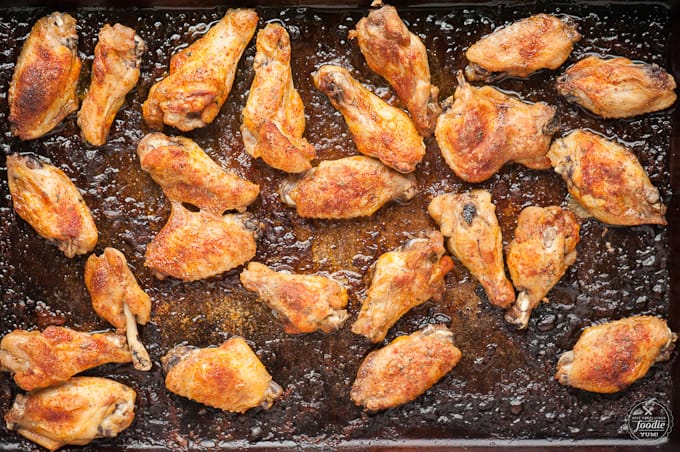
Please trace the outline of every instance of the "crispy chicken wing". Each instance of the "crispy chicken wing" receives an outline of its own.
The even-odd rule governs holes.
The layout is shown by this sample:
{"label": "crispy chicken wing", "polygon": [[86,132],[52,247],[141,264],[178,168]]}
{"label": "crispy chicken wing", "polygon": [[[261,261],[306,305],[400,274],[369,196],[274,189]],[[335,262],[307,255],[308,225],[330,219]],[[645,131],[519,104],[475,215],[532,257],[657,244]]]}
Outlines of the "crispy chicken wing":
{"label": "crispy chicken wing", "polygon": [[450,257],[445,255],[445,250],[441,233],[437,231],[428,231],[424,237],[412,239],[398,249],[381,255],[375,263],[373,278],[357,319],[352,327],[352,332],[364,336],[375,343],[383,340],[389,329],[409,310],[431,299],[439,299],[443,293],[445,276],[454,266]]}
{"label": "crispy chicken wing", "polygon": [[226,171],[192,140],[184,137],[170,137],[161,133],[152,133],[145,136],[138,145],[137,150],[142,169],[150,174],[154,181],[160,185],[168,198],[172,201],[189,203],[203,210],[216,214],[221,214],[228,210],[237,210],[242,212],[255,200],[259,193],[259,186]]}
{"label": "crispy chicken wing", "polygon": [[149,127],[160,130],[165,124],[186,132],[210,124],[218,114],[230,91],[235,77],[237,66],[242,54],[257,28],[258,16],[253,9],[229,9],[221,21],[216,24],[201,38],[188,47],[175,54],[170,61],[170,73],[166,78],[152,86],[147,99],[143,106],[143,117]]}
{"label": "crispy chicken wing", "polygon": [[351,399],[358,405],[364,406],[366,410],[375,411],[394,407],[416,399],[455,367],[461,357],[461,352],[453,343],[453,333],[443,325],[431,325],[410,335],[398,337],[385,347],[369,353],[360,366],[350,392]]}
{"label": "crispy chicken wing", "polygon": [[137,84],[140,73],[141,58],[146,49],[145,43],[132,29],[117,23],[113,26],[106,24],[100,31],[97,45],[95,46],[90,87],[78,113],[78,121],[83,139],[96,146],[103,145],[106,141],[108,133],[118,111],[125,101],[126,94]]}
{"label": "crispy chicken wing", "polygon": [[98,438],[117,436],[120,432],[130,426],[134,419],[136,391],[122,384],[105,378],[91,377],[75,377],[70,380],[53,387],[30,392],[25,395],[18,394],[13,405],[5,417],[8,429],[15,430],[24,437],[50,450],[55,450],[66,445],[85,445]]}
{"label": "crispy chicken wing", "polygon": [[675,88],[676,84],[673,76],[657,65],[633,61],[622,57],[604,59],[594,56],[590,56],[581,60],[569,68],[557,80],[556,84],[558,92],[571,102],[575,102],[593,113],[606,118],[625,118],[665,109],[671,106],[676,100]]}
{"label": "crispy chicken wing", "polygon": [[189,346],[176,346],[161,359],[166,376],[165,383],[168,390],[184,397],[222,410],[241,413],[258,406],[268,410],[282,394],[282,388],[273,379],[256,355],[242,337],[232,337],[218,347],[200,348]]}
{"label": "crispy chicken wing", "polygon": [[564,353],[559,358],[555,378],[562,384],[592,392],[603,393],[613,393],[626,389],[635,381],[645,376],[651,366],[656,362],[668,360],[677,337],[669,328],[664,320],[649,316],[635,316],[586,328],[572,350]]}
{"label": "crispy chicken wing", "polygon": [[644,224],[666,224],[665,214],[666,208],[661,199],[659,192],[651,183],[645,171],[633,153],[616,142],[605,139],[591,132],[579,129],[560,139],[555,140],[547,154],[556,172],[562,176],[572,197],[590,214],[599,220],[608,224],[629,226]]}
{"label": "crispy chicken wing", "polygon": [[380,159],[385,165],[403,173],[413,172],[425,154],[425,144],[408,115],[400,109],[390,105],[372,93],[351,76],[346,69],[332,65],[323,65],[313,75],[315,86],[325,93],[331,102],[343,115],[357,148],[362,154]]}
{"label": "crispy chicken wing", "polygon": [[290,64],[291,52],[290,38],[285,28],[278,24],[270,23],[258,33],[256,43],[257,50],[254,63],[255,74],[245,108],[243,109],[241,130],[246,152],[254,158],[261,157],[264,162],[273,167],[291,173],[299,173],[311,168],[310,161],[316,158],[316,152],[313,146],[302,137],[305,127],[304,106],[300,96],[294,87]]}
{"label": "crispy chicken wing", "polygon": [[13,134],[23,140],[35,139],[49,132],[67,116],[78,108],[77,86],[81,67],[81,61],[78,55],[78,38],[75,19],[66,13],[55,12],[47,16],[39,19],[33,27],[20,53],[10,85],[8,95],[10,128]]}
{"label": "crispy chicken wing", "polygon": [[466,51],[466,56],[470,63],[464,71],[469,80],[481,80],[489,82],[504,76],[525,77],[541,69],[556,69],[564,63],[572,51],[574,43],[578,42],[581,37],[575,25],[568,20],[545,14],[537,14],[500,28],[483,37]]}
{"label": "crispy chicken wing", "polygon": [[331,161],[323,161],[316,167],[306,173],[303,178],[295,183],[285,182],[281,185],[280,193],[283,201],[288,205],[295,206],[299,215],[303,217],[330,219],[344,219],[371,215],[386,203],[392,200],[403,201],[411,200],[416,192],[416,183],[413,177],[403,175],[390,169],[375,159],[362,156],[354,156]]}
{"label": "crispy chicken wing", "polygon": [[580,226],[574,214],[557,206],[542,207],[528,206],[520,213],[513,241],[509,244],[506,258],[512,281],[519,292],[516,302],[506,312],[505,319],[521,329],[526,328],[532,309],[542,301],[548,301],[545,297],[554,285],[562,278],[568,267],[576,261],[576,247],[580,239],[579,234]]}
{"label": "crispy chicken wing", "polygon": [[545,155],[549,148],[552,136],[559,127],[555,108],[542,102],[529,104],[489,86],[479,88],[469,85],[459,71],[458,76],[459,85],[453,96],[445,101],[444,113],[438,118],[435,132],[436,140],[447,163],[458,177],[468,182],[481,182],[495,174],[506,162],[513,161],[534,169],[550,168],[550,162]]}
{"label": "crispy chicken wing", "polygon": [[8,183],[14,210],[23,219],[42,237],[57,244],[58,248],[69,258],[79,254],[86,254],[95,248],[98,238],[98,231],[91,213],[77,188],[64,172],[50,164],[44,163],[32,157],[13,154],[6,158]]}
{"label": "crispy chicken wing", "polygon": [[502,235],[495,213],[495,206],[491,200],[491,194],[484,190],[473,190],[467,193],[450,193],[435,197],[428,206],[429,215],[439,224],[442,234],[449,239],[447,243],[449,251],[458,258],[483,287],[491,303],[502,308],[506,308],[515,301],[514,288],[506,276],[503,258]]}

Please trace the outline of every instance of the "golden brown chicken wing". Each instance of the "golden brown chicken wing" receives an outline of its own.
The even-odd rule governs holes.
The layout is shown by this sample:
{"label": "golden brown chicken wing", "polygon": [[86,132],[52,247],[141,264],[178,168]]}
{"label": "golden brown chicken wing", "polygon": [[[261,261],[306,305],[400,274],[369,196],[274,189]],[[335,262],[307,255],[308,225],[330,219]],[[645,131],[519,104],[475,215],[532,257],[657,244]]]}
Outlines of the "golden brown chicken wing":
{"label": "golden brown chicken wing", "polygon": [[170,73],[166,78],[152,86],[147,99],[143,106],[143,117],[149,127],[160,130],[165,124],[186,132],[210,124],[218,114],[230,91],[235,77],[237,66],[242,54],[257,28],[258,14],[252,9],[229,9],[221,21],[216,24],[201,38],[173,56],[170,62]]}
{"label": "golden brown chicken wing", "polygon": [[459,85],[453,96],[445,101],[444,111],[437,121],[435,136],[440,149],[447,163],[458,177],[468,182],[481,182],[495,174],[506,162],[513,161],[534,169],[550,168],[550,162],[545,155],[548,150],[552,136],[559,127],[555,108],[544,103],[529,104],[488,86],[477,88],[468,84],[459,71],[458,76]]}
{"label": "golden brown chicken wing", "polygon": [[49,132],[67,116],[78,108],[77,86],[81,67],[81,61],[78,55],[78,37],[76,29],[76,19],[65,13],[54,12],[48,16],[39,19],[33,27],[21,51],[13,74],[8,93],[9,115],[8,119],[12,133],[23,140],[35,139]]}
{"label": "golden brown chicken wing", "polygon": [[273,271],[266,266],[256,262],[250,262],[246,270],[241,273],[240,279],[244,287],[249,290],[257,293],[261,300],[270,307],[278,318],[282,321],[284,330],[288,334],[298,334],[319,331],[329,333],[339,329],[348,317],[347,311],[343,309],[348,303],[348,291],[340,284],[332,279],[321,276],[294,274]]}
{"label": "golden brown chicken wing", "polygon": [[302,137],[305,129],[304,106],[300,96],[294,87],[290,64],[291,52],[290,38],[285,28],[278,24],[270,23],[258,33],[256,43],[257,50],[254,63],[255,74],[246,105],[242,113],[242,123],[241,130],[246,152],[254,158],[261,157],[264,162],[273,167],[291,173],[299,173],[311,168],[310,161],[316,158],[316,152],[313,146]]}
{"label": "golden brown chicken wing", "polygon": [[389,329],[409,310],[431,299],[440,299],[444,289],[444,276],[455,266],[449,256],[445,256],[443,237],[439,231],[429,231],[422,237],[412,239],[398,249],[381,255],[375,263],[374,275],[358,317],[352,327],[352,332],[364,336],[375,343],[383,340]]}
{"label": "golden brown chicken wing", "polygon": [[580,239],[579,234],[580,226],[574,214],[557,206],[544,207],[530,206],[522,210],[519,216],[514,238],[508,247],[506,260],[514,286],[519,292],[516,302],[506,312],[505,319],[520,329],[526,328],[532,309],[542,301],[548,301],[545,297],[555,284],[562,278],[568,267],[576,261],[576,247]]}
{"label": "golden brown chicken wing", "polygon": [[77,188],[64,172],[50,164],[44,163],[32,157],[13,154],[6,158],[8,183],[14,210],[23,219],[42,237],[56,244],[65,255],[70,258],[78,254],[86,254],[95,248],[98,238],[98,232],[91,213]]}
{"label": "golden brown chicken wing", "polygon": [[586,328],[572,350],[564,353],[559,358],[555,378],[562,384],[592,392],[603,393],[613,393],[626,389],[635,381],[645,376],[651,366],[656,362],[668,360],[677,337],[669,328],[664,320],[649,316],[635,316]]}
{"label": "golden brown chicken wing", "polygon": [[425,154],[425,145],[414,124],[405,112],[388,104],[364,87],[345,69],[335,65],[323,65],[313,75],[315,86],[326,94],[331,102],[343,115],[358,151],[365,155],[378,158],[386,165],[403,173],[412,172]]}
{"label": "golden brown chicken wing", "polygon": [[331,161],[323,161],[316,167],[306,173],[303,178],[295,183],[283,182],[280,191],[282,200],[288,205],[295,206],[299,215],[303,217],[330,219],[344,219],[371,215],[386,203],[392,200],[403,201],[411,200],[416,192],[416,183],[413,177],[403,175],[388,168],[377,160],[362,156],[354,156]]}
{"label": "golden brown chicken wing", "polygon": [[506,276],[503,258],[502,235],[495,213],[495,206],[491,200],[491,194],[484,190],[473,190],[467,193],[450,193],[435,197],[428,206],[429,215],[439,224],[442,234],[449,239],[447,243],[449,251],[458,258],[483,287],[491,303],[502,308],[506,308],[515,301],[514,288]]}
{"label": "golden brown chicken wing", "polygon": [[282,394],[282,388],[273,379],[256,355],[242,337],[232,337],[219,346],[200,349],[192,346],[176,346],[161,359],[166,376],[165,383],[168,390],[184,397],[222,410],[241,413],[258,406],[268,410]]}
{"label": "golden brown chicken wing", "polygon": [[17,396],[11,409],[5,416],[8,429],[15,430],[24,437],[50,450],[55,450],[66,445],[85,445],[98,438],[117,436],[120,432],[130,426],[134,418],[136,391],[122,384],[105,378],[91,377],[75,377],[70,380],[53,387],[43,389]]}
{"label": "golden brown chicken wing", "polygon": [[645,171],[633,153],[616,142],[605,139],[589,131],[578,129],[563,138],[555,140],[547,154],[556,172],[562,176],[566,183],[570,195],[590,214],[599,220],[608,224],[629,226],[644,224],[666,224],[665,214],[666,208],[661,199],[659,192],[651,183]]}
{"label": "golden brown chicken wing", "polygon": [[100,30],[97,46],[95,46],[90,87],[80,109],[77,122],[80,127],[83,139],[96,146],[103,145],[106,141],[108,133],[118,111],[125,101],[125,96],[137,83],[140,73],[141,58],[146,49],[145,42],[136,34],[134,30],[120,24],[111,25],[107,24]]}
{"label": "golden brown chicken wing", "polygon": [[557,80],[556,86],[559,93],[569,101],[575,103],[600,116],[607,118],[625,118],[665,109],[671,106],[676,100],[675,88],[676,84],[673,76],[657,65],[632,61],[626,58],[604,58],[590,56],[581,60],[569,68]]}
{"label": "golden brown chicken wing", "polygon": [[504,76],[525,77],[541,69],[556,69],[564,63],[572,51],[574,43],[578,42],[582,36],[577,32],[576,26],[568,20],[545,14],[537,14],[500,28],[483,37],[466,51],[466,56],[470,63],[464,71],[469,80],[481,80],[489,82]]}
{"label": "golden brown chicken wing", "polygon": [[184,137],[170,137],[161,133],[152,133],[145,136],[138,145],[137,150],[142,169],[150,174],[154,181],[160,185],[168,198],[172,201],[189,203],[203,210],[216,214],[221,214],[228,210],[236,210],[243,212],[259,195],[259,186],[226,171],[192,140]]}
{"label": "golden brown chicken wing", "polygon": [[126,363],[132,359],[124,336],[111,333],[93,334],[75,331],[68,328],[51,326],[42,332],[36,331],[15,330],[4,336],[0,342],[0,364],[3,370],[13,372],[15,381],[21,389],[30,390],[50,386],[67,380],[74,375],[91,368],[111,362]]}
{"label": "golden brown chicken wing", "polygon": [[453,343],[453,333],[443,325],[430,325],[425,328],[410,335],[398,337],[385,347],[369,353],[360,366],[350,392],[351,399],[357,404],[370,411],[382,410],[400,405],[416,399],[455,367],[461,357],[461,352]]}

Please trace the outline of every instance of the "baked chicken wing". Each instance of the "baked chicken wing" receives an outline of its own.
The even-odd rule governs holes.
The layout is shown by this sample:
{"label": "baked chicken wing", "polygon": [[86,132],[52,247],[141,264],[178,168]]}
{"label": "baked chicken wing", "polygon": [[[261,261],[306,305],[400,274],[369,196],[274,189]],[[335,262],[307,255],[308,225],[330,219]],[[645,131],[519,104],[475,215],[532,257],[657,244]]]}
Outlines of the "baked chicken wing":
{"label": "baked chicken wing", "polygon": [[16,64],[8,92],[9,120],[12,133],[23,140],[35,139],[49,132],[67,116],[78,108],[77,86],[81,67],[81,61],[78,55],[78,37],[76,29],[76,19],[65,13],[54,12],[48,16],[39,19],[33,27],[22,49]]}
{"label": "baked chicken wing", "polygon": [[484,190],[473,190],[467,193],[451,193],[438,196],[431,201],[428,207],[429,214],[439,225],[443,235],[449,238],[447,243],[449,251],[459,260],[482,285],[491,303],[502,308],[506,308],[515,301],[515,290],[506,276],[503,258],[502,235],[495,213],[495,206],[491,200],[491,194]]}
{"label": "baked chicken wing", "polygon": [[455,266],[449,256],[445,256],[445,250],[441,233],[437,231],[428,231],[424,237],[412,239],[398,249],[381,255],[375,263],[373,278],[357,319],[352,326],[352,332],[364,336],[374,343],[384,339],[389,329],[409,310],[430,300],[440,298],[444,290],[444,276]]}
{"label": "baked chicken wing", "polygon": [[316,152],[313,146],[302,137],[305,127],[304,106],[300,96],[294,87],[290,63],[291,53],[290,38],[285,28],[279,24],[271,23],[258,32],[256,43],[257,50],[254,63],[255,74],[246,105],[242,113],[242,123],[241,130],[246,152],[254,158],[260,158],[270,166],[291,173],[299,173],[311,168],[310,161],[316,158]]}
{"label": "baked chicken wing", "polygon": [[556,86],[559,93],[571,102],[575,102],[593,113],[606,118],[622,118],[631,117],[668,108],[674,103],[677,97],[675,93],[676,84],[673,76],[657,65],[632,61],[624,57],[606,58],[590,56],[581,60],[569,68],[557,80]]}
{"label": "baked chicken wing", "polygon": [[430,325],[425,328],[410,335],[398,337],[385,347],[369,353],[360,366],[350,392],[351,399],[357,404],[370,411],[382,410],[400,405],[416,399],[455,367],[461,357],[461,352],[453,343],[453,333],[443,325]]}
{"label": "baked chicken wing", "polygon": [[546,156],[553,135],[559,127],[555,108],[542,102],[529,104],[489,86],[477,88],[469,85],[459,71],[458,76],[459,83],[453,97],[446,99],[443,114],[438,118],[435,131],[436,140],[447,163],[458,177],[468,182],[481,182],[495,174],[506,162],[513,161],[533,169],[544,169],[550,167],[550,162]]}
{"label": "baked chicken wing", "polygon": [[17,395],[14,404],[5,417],[8,429],[15,430],[24,437],[50,450],[54,450],[67,445],[85,445],[98,438],[114,437],[133,423],[136,392],[127,386],[109,379],[94,377],[75,377],[68,381],[52,387]]}
{"label": "baked chicken wing", "polygon": [[92,251],[96,245],[98,238],[98,231],[91,213],[79,191],[63,171],[51,165],[40,161],[33,157],[14,154],[6,158],[8,183],[14,210],[23,219],[42,237],[56,244],[61,251],[69,258]]}
{"label": "baked chicken wing", "polygon": [[572,350],[564,353],[559,358],[555,378],[562,384],[592,392],[603,393],[613,393],[626,389],[637,380],[644,377],[652,365],[657,362],[668,360],[678,336],[669,329],[664,319],[648,316],[635,316],[586,328]]}
{"label": "baked chicken wing", "polygon": [[556,172],[562,176],[566,183],[570,195],[590,214],[604,223],[627,226],[646,224],[666,224],[665,214],[666,208],[661,199],[659,192],[651,183],[644,169],[632,152],[615,142],[603,138],[589,131],[578,129],[563,138],[555,140],[547,154]]}
{"label": "baked chicken wing", "polygon": [[282,394],[282,389],[272,378],[257,356],[242,337],[232,337],[218,347],[200,348],[189,346],[176,346],[161,359],[166,376],[165,380],[166,388],[172,392],[200,403],[226,411],[241,413],[258,406],[268,410]]}
{"label": "baked chicken wing", "polygon": [[576,261],[576,247],[580,239],[580,226],[574,214],[557,206],[542,207],[530,206],[522,210],[519,216],[514,238],[508,247],[506,260],[513,284],[519,293],[515,302],[506,312],[505,319],[520,329],[526,328],[532,309],[542,301],[548,301],[545,297],[554,285],[562,278],[568,267]]}
{"label": "baked chicken wing", "polygon": [[143,106],[143,117],[149,127],[160,130],[165,124],[186,132],[210,124],[218,114],[232,87],[238,63],[258,24],[258,14],[252,9],[229,9],[221,21],[215,25],[201,38],[188,47],[180,51],[171,58],[169,75],[151,88],[147,99]]}
{"label": "baked chicken wing", "polygon": [[408,115],[400,109],[390,105],[372,93],[351,76],[346,69],[332,65],[323,65],[313,75],[315,86],[326,94],[331,102],[343,115],[358,151],[365,155],[377,158],[386,165],[403,173],[413,172],[425,154],[425,144]]}

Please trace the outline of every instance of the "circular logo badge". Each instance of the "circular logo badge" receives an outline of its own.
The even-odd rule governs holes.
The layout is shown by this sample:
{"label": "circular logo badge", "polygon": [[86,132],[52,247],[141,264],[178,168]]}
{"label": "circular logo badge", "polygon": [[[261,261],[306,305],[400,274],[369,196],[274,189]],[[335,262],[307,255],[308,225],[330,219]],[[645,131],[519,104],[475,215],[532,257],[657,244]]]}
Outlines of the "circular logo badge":
{"label": "circular logo badge", "polygon": [[630,410],[628,414],[627,425],[630,436],[634,439],[648,441],[658,441],[664,439],[670,434],[673,424],[673,418],[671,412],[665,405],[654,399],[637,402]]}

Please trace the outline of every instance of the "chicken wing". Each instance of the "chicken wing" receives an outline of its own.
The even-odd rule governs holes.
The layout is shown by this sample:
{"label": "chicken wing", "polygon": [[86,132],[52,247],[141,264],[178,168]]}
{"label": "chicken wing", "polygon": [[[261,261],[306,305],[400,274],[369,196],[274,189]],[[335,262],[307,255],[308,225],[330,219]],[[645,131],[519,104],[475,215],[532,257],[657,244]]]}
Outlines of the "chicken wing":
{"label": "chicken wing", "polygon": [[455,367],[461,357],[461,352],[453,343],[453,333],[443,325],[431,325],[410,335],[398,337],[385,347],[369,353],[360,366],[350,392],[351,399],[357,404],[370,411],[382,410],[400,405],[414,400],[432,386]]}
{"label": "chicken wing", "polygon": [[343,115],[358,151],[365,155],[378,158],[386,165],[403,173],[413,172],[425,154],[425,145],[414,124],[405,112],[388,104],[364,87],[345,69],[334,65],[323,65],[313,75],[315,86],[326,94],[331,102]]}
{"label": "chicken wing", "polygon": [[443,237],[439,231],[428,231],[424,237],[412,239],[398,249],[381,255],[375,263],[373,278],[357,319],[352,327],[352,332],[364,336],[375,343],[383,340],[389,329],[409,310],[431,299],[439,299],[444,292],[444,276],[455,266],[450,257],[444,255]]}
{"label": "chicken wing", "polygon": [[528,206],[520,213],[513,241],[509,244],[506,258],[512,281],[519,292],[516,302],[506,312],[505,319],[520,329],[526,328],[532,309],[542,301],[548,301],[545,297],[555,284],[562,278],[568,267],[576,261],[576,247],[580,239],[579,234],[580,226],[574,214],[557,206],[542,207]]}
{"label": "chicken wing", "polygon": [[599,220],[608,224],[629,226],[644,224],[667,224],[665,217],[666,207],[661,200],[659,192],[651,183],[644,169],[632,152],[615,142],[603,138],[589,131],[578,129],[563,138],[555,140],[547,154],[556,172],[562,176],[566,183],[570,195],[590,214]]}
{"label": "chicken wing", "polygon": [[39,19],[33,27],[22,49],[16,64],[8,92],[9,116],[10,127],[13,134],[23,140],[35,139],[49,132],[67,116],[78,109],[77,85],[81,68],[81,61],[78,55],[78,37],[76,29],[76,21],[71,15],[55,12],[47,16]]}
{"label": "chicken wing", "polygon": [[288,205],[295,206],[299,215],[303,217],[330,219],[345,219],[371,215],[390,200],[407,201],[416,195],[416,183],[413,177],[403,175],[390,169],[375,159],[362,156],[354,156],[331,161],[323,161],[316,167],[306,173],[303,178],[295,183],[285,182],[280,187],[281,198]]}
{"label": "chicken wing", "polygon": [[78,254],[85,254],[93,250],[98,240],[98,231],[91,213],[77,188],[64,172],[50,164],[44,163],[32,157],[13,154],[6,158],[8,183],[14,210],[23,219],[42,237],[56,244],[67,257],[71,258]]}
{"label": "chicken wing", "polygon": [[13,405],[5,417],[8,429],[15,430],[24,437],[50,450],[55,450],[66,445],[85,445],[98,438],[117,436],[120,432],[130,426],[134,419],[136,392],[127,386],[109,379],[94,377],[75,377],[56,386],[31,392],[25,395],[18,394]]}
{"label": "chicken wing", "polygon": [[241,282],[245,288],[258,294],[261,300],[270,307],[282,322],[285,333],[292,334],[311,333],[317,331],[329,333],[339,329],[348,317],[347,311],[343,309],[348,304],[348,291],[340,284],[332,279],[321,276],[294,274],[273,271],[266,266],[252,261],[240,276]]}
{"label": "chicken wing", "polygon": [[435,133],[436,139],[443,156],[448,164],[458,177],[468,182],[481,182],[495,174],[506,162],[513,161],[534,169],[550,168],[550,162],[546,156],[553,135],[558,129],[558,122],[555,108],[542,102],[529,104],[488,86],[477,88],[469,85],[459,71],[458,76],[459,84],[453,96],[446,100],[443,114],[438,118]]}
{"label": "chicken wing", "polygon": [[573,102],[598,115],[607,118],[625,118],[665,109],[671,106],[676,100],[675,88],[676,84],[673,76],[657,65],[633,61],[622,57],[604,59],[594,56],[590,56],[581,60],[566,70],[557,80],[556,86],[559,93],[569,101]]}
{"label": "chicken wing", "polygon": [[555,378],[562,384],[592,392],[603,393],[613,393],[626,389],[635,381],[645,376],[651,366],[656,362],[668,360],[678,336],[669,329],[664,319],[648,316],[635,316],[586,328],[572,350],[564,353],[559,358]]}
{"label": "chicken wing", "polygon": [[467,193],[450,193],[435,197],[428,206],[429,215],[439,224],[442,234],[449,239],[447,243],[449,251],[458,258],[483,287],[491,303],[502,308],[506,308],[515,301],[514,288],[506,276],[503,258],[502,235],[495,213],[495,206],[491,201],[491,194],[484,190],[473,190]]}
{"label": "chicken wing", "polygon": [[126,363],[132,359],[124,336],[111,333],[90,334],[62,327],[50,326],[42,332],[36,331],[15,330],[4,336],[0,342],[0,364],[3,370],[13,373],[16,384],[23,389],[30,390],[50,386],[67,380],[71,377],[85,370],[111,362]]}
{"label": "chicken wing", "polygon": [[168,390],[184,397],[222,410],[241,413],[258,406],[268,410],[282,394],[282,388],[273,379],[256,355],[242,337],[232,337],[218,347],[200,348],[189,346],[177,346],[171,350],[161,359],[166,376],[165,383]]}
{"label": "chicken wing", "polygon": [[118,111],[124,103],[126,95],[137,83],[140,73],[141,58],[146,49],[145,42],[136,34],[134,30],[120,24],[111,25],[107,24],[100,31],[97,45],[95,46],[90,87],[79,111],[77,120],[83,139],[95,146],[100,146],[105,143],[110,128]]}
{"label": "chicken wing", "polygon": [[259,195],[259,186],[225,171],[204,151],[193,140],[183,137],[170,137],[161,133],[152,133],[145,136],[138,145],[137,150],[142,169],[150,174],[154,181],[160,185],[166,195],[171,201],[188,203],[208,212],[221,214],[228,210],[236,210],[243,212]]}
{"label": "chicken wing", "polygon": [[573,45],[581,39],[576,26],[568,20],[545,14],[537,14],[500,28],[483,37],[466,51],[466,56],[470,63],[465,69],[465,73],[469,80],[480,80],[488,82],[507,76],[516,77],[525,77],[541,69],[556,69],[564,63],[573,49]]}
{"label": "chicken wing", "polygon": [[252,9],[229,9],[221,21],[214,26],[201,38],[171,58],[169,75],[151,88],[147,99],[143,106],[143,117],[149,127],[159,130],[166,124],[185,132],[210,124],[218,114],[232,87],[238,63],[258,24],[258,14]]}
{"label": "chicken wing", "polygon": [[310,161],[316,158],[316,152],[313,146],[302,137],[305,127],[304,106],[300,96],[294,87],[290,63],[291,53],[290,38],[285,28],[279,24],[269,23],[264,29],[258,32],[256,43],[257,50],[254,63],[255,74],[245,108],[243,109],[241,130],[246,152],[254,158],[260,158],[271,167],[291,173],[299,173],[311,168]]}
{"label": "chicken wing", "polygon": [[424,137],[430,136],[433,132],[436,119],[441,111],[438,102],[438,88],[431,84],[430,73],[426,49],[421,40],[414,34],[410,32],[399,16],[396,9],[391,6],[384,6],[379,9],[371,11],[367,17],[361,19],[357,24],[356,29],[349,32],[349,39],[356,39],[370,69],[385,78],[395,91],[410,113],[419,133]]}

